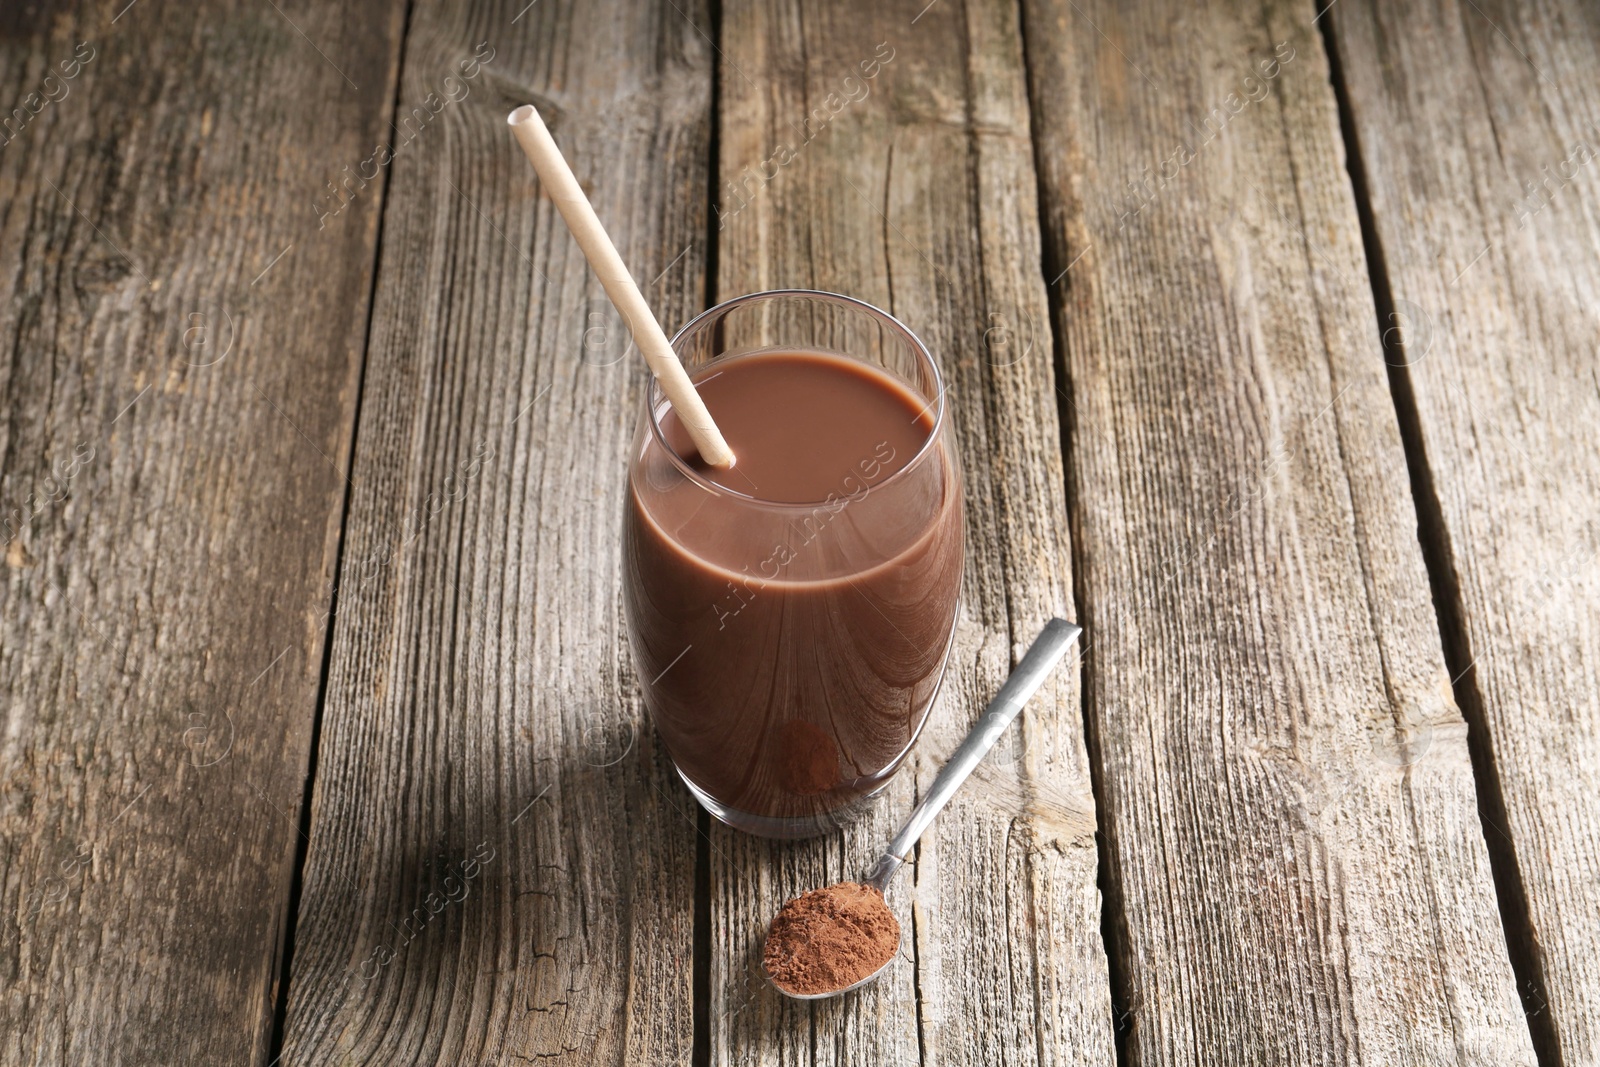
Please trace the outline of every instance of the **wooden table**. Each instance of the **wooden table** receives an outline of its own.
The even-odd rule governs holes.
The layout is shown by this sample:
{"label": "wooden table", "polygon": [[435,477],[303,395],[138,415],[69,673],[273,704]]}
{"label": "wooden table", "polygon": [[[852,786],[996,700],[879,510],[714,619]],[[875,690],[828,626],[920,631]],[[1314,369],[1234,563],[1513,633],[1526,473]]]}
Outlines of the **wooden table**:
{"label": "wooden table", "polygon": [[[886,0],[877,4],[579,0],[132,0],[8,3],[0,13],[0,773],[0,1062],[7,1064],[1316,1064],[1589,1067],[1600,1063],[1600,81],[1600,14],[1577,0],[1345,0],[1199,6],[1178,0]],[[512,106],[537,102],[668,326],[731,294],[792,285],[848,292],[893,310],[940,354],[966,479],[970,556],[952,668],[925,740],[869,818],[834,838],[784,846],[729,833],[696,810],[643,717],[619,611],[617,534],[625,459],[646,372],[504,125]],[[1086,643],[922,844],[893,897],[909,933],[886,981],[838,1003],[785,1003],[754,976],[763,923],[785,897],[861,870],[1049,615],[1081,621]]]}

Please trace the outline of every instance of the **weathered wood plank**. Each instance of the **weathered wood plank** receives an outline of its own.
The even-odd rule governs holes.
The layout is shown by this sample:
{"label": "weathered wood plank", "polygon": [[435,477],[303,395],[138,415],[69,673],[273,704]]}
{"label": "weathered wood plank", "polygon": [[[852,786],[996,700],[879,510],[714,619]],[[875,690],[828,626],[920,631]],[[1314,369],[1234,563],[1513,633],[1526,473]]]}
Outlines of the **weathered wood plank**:
{"label": "weathered wood plank", "polygon": [[1504,859],[1508,938],[1524,963],[1531,1020],[1549,1063],[1600,1064],[1600,652],[1600,455],[1594,435],[1600,416],[1595,309],[1600,292],[1596,181],[1600,181],[1600,17],[1591,3],[1352,3],[1335,11],[1334,29],[1403,348],[1391,354],[1432,484],[1424,487],[1425,530],[1438,562],[1451,642],[1484,773],[1486,837]]}
{"label": "weathered wood plank", "polygon": [[711,46],[668,4],[510,1],[467,5],[421,2],[412,13],[402,80],[401,115],[445,88],[460,62],[479,54],[482,71],[465,98],[446,107],[393,165],[314,798],[314,814],[291,982],[285,1063],[688,1063],[692,1040],[691,949],[695,860],[693,809],[641,719],[619,607],[618,558],[625,456],[646,372],[505,126],[511,107],[536,101],[653,303],[670,323],[699,310],[704,294]]}
{"label": "weathered wood plank", "polygon": [[1390,394],[1325,56],[1309,4],[1130,5],[1084,0],[1027,0],[1026,25],[1050,257],[1062,275],[1059,317],[1072,402],[1070,440],[1074,535],[1090,649],[1088,713],[1101,774],[1112,877],[1123,903],[1117,949],[1127,979],[1129,1060],[1142,1064],[1533,1064],[1499,923],[1462,723],[1445,671]]}
{"label": "weathered wood plank", "polygon": [[377,189],[369,189],[336,224],[322,227],[313,206],[343,164],[359,161],[387,121],[399,58],[403,4],[374,0],[341,11],[301,2],[160,4],[14,5],[0,13],[0,526],[5,563],[0,573],[0,767],[0,1063],[265,1063],[272,1022],[322,660],[325,613],[341,518],[376,239]]}
{"label": "weathered wood plank", "polygon": [[868,818],[835,839],[774,847],[719,828],[712,835],[711,1057],[713,1063],[1113,1063],[1112,1019],[1097,892],[1094,807],[1083,743],[1078,671],[1066,665],[937,824],[890,896],[909,932],[900,964],[870,990],[813,1008],[785,1002],[757,978],[757,949],[772,913],[790,895],[844,877],[860,877],[1046,617],[1072,613],[1064,486],[1018,14],[1009,3],[928,6],[925,0],[863,8],[829,4],[726,5],[721,40],[719,297],[779,286],[819,287],[860,296],[902,317],[942,360],[967,494],[969,556],[961,620],[944,691],[915,757]]}

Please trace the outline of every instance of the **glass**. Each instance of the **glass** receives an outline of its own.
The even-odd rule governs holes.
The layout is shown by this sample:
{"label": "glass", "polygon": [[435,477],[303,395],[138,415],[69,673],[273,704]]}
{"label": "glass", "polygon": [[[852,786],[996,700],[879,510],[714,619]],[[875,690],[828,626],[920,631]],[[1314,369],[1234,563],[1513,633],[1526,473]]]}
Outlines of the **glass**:
{"label": "glass", "polygon": [[842,356],[866,366],[839,379],[840,388],[887,388],[922,406],[911,425],[931,427],[908,461],[883,444],[839,474],[838,491],[809,504],[781,503],[713,483],[669,446],[667,400],[653,381],[630,452],[628,499],[624,519],[624,599],[631,645],[645,704],[680,775],[703,808],[735,828],[771,838],[805,837],[837,827],[886,785],[919,736],[943,676],[953,632],[963,564],[963,511],[958,469],[949,450],[941,375],[923,343],[892,316],[859,300],[827,293],[791,290],[744,295],[697,316],[673,339],[674,348],[697,383],[728,369],[729,361],[773,352]]}

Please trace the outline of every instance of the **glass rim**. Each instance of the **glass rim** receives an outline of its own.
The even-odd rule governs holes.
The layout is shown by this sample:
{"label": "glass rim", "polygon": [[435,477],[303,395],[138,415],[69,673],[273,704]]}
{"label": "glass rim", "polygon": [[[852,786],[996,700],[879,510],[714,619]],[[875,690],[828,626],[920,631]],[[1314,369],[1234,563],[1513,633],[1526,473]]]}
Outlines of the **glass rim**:
{"label": "glass rim", "polygon": [[[930,373],[936,393],[931,403],[933,411],[933,423],[924,441],[909,460],[889,476],[871,487],[874,491],[889,485],[920,464],[937,442],[944,426],[946,404],[943,378],[936,360],[917,334],[891,313],[861,299],[829,291],[800,288],[785,288],[743,294],[721,302],[695,315],[672,336],[670,342],[676,354],[679,342],[709,318],[747,303],[778,297],[818,298],[854,307],[886,323],[909,343],[918,362]],[[808,502],[789,502],[769,500],[716,483],[706,478],[687,464],[666,439],[658,417],[665,395],[658,380],[652,374],[645,398],[646,414],[653,438],[681,474],[708,491],[737,498],[762,507],[776,509],[811,510],[828,502],[824,500]],[[836,354],[864,362],[846,352]]]}

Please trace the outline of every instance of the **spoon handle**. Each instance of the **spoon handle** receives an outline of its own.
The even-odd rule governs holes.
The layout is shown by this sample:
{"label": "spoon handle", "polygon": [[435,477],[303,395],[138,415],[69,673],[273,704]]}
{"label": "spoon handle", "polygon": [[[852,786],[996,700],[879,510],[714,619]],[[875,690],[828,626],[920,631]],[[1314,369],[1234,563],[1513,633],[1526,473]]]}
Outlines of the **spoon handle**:
{"label": "spoon handle", "polygon": [[904,861],[925,830],[988,752],[1082,632],[1081,628],[1056,617],[1047,624],[969,733],[939,772],[921,803],[917,806],[866,879],[866,883],[884,890],[895,871]]}

